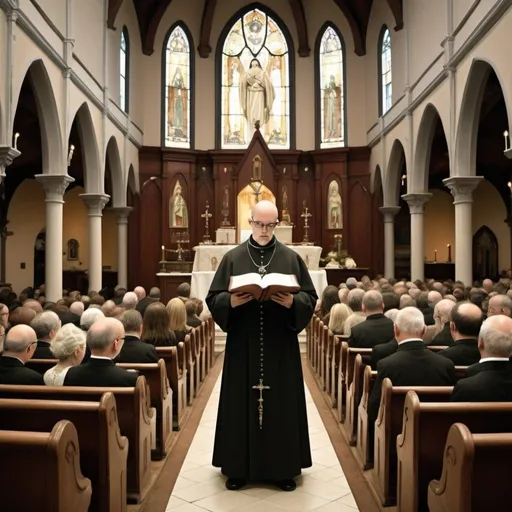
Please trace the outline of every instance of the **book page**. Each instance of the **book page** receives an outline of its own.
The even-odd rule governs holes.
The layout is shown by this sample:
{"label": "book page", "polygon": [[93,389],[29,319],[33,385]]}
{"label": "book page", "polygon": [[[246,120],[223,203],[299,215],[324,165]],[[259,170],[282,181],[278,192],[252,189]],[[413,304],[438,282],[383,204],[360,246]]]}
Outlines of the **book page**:
{"label": "book page", "polygon": [[285,288],[300,288],[299,284],[295,275],[293,274],[271,273],[264,276],[261,281],[261,287],[266,288],[272,286],[277,286]]}
{"label": "book page", "polygon": [[231,276],[230,280],[229,291],[235,290],[244,287],[254,285],[261,286],[261,279],[258,273],[248,273],[244,274],[235,276]]}

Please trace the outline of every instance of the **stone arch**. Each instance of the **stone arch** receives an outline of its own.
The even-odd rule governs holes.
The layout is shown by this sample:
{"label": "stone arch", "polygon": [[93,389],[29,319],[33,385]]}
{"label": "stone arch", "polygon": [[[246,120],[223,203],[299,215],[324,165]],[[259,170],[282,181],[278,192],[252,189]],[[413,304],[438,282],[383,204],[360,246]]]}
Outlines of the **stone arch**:
{"label": "stone arch", "polygon": [[511,120],[507,89],[502,78],[492,63],[483,59],[475,59],[471,66],[466,83],[461,104],[456,135],[455,152],[451,169],[450,176],[476,176],[476,165],[477,143],[480,114],[485,89],[490,73],[494,71],[498,79],[504,99],[508,120],[511,127]]}
{"label": "stone arch", "polygon": [[397,206],[399,203],[399,194],[400,172],[405,162],[405,164],[407,169],[406,154],[402,142],[398,139],[394,139],[384,179],[383,187],[384,205],[389,206]]}
{"label": "stone arch", "polygon": [[116,137],[112,136],[108,141],[106,153],[106,161],[108,161],[110,172],[112,196],[112,206],[116,207],[119,206],[124,206],[126,201],[126,190],[123,173],[119,149]]}
{"label": "stone arch", "polygon": [[381,195],[383,191],[382,173],[380,165],[377,164],[374,171],[371,176],[370,191],[373,194],[379,193],[379,188],[380,190]]}
{"label": "stone arch", "polygon": [[[413,171],[410,176],[411,182],[410,193],[421,193],[428,192],[428,184],[430,160],[432,147],[437,121],[439,118],[446,139],[446,131],[439,113],[437,109],[433,104],[429,103],[425,108],[420,123],[418,133],[416,139],[416,146],[414,158],[414,164]],[[447,149],[450,153],[450,148]]]}
{"label": "stone arch", "polygon": [[[43,60],[38,59],[31,62],[26,72],[25,76],[30,82],[32,88],[36,103],[41,132],[42,158],[42,170],[43,174],[63,174],[66,170],[63,147],[62,135],[57,106],[54,93],[48,73]],[[23,81],[22,79],[17,90],[13,95],[13,102],[17,105]],[[15,109],[12,114],[11,127],[17,110]]]}
{"label": "stone arch", "polygon": [[130,164],[128,171],[127,184],[127,192],[131,192],[134,196],[140,194],[140,186],[139,177],[135,174],[135,170],[134,169],[133,164]]}
{"label": "stone arch", "polygon": [[[83,153],[84,178],[85,190],[86,193],[100,193],[103,191],[99,149],[93,121],[88,103],[84,102],[78,109],[75,115],[78,130]],[[69,139],[70,134],[66,135]]]}

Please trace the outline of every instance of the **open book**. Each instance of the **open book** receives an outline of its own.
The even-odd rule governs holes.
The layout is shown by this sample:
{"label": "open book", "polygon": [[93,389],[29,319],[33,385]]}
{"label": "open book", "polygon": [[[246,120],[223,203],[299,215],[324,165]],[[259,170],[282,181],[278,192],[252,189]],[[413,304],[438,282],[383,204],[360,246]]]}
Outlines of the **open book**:
{"label": "open book", "polygon": [[279,273],[271,273],[266,275],[262,278],[258,273],[249,273],[230,277],[229,291],[234,293],[239,292],[249,293],[255,298],[260,301],[269,300],[272,295],[279,292],[292,293],[300,291],[300,286],[295,275],[291,275]]}

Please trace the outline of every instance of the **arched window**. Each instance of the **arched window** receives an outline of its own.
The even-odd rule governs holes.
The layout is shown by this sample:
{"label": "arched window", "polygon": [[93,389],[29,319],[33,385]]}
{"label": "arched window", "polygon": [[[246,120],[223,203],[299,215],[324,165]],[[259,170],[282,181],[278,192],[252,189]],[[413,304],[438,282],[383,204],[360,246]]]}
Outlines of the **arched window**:
{"label": "arched window", "polygon": [[191,126],[192,116],[191,112],[192,98],[192,64],[193,54],[190,50],[193,45],[192,39],[185,26],[180,23],[170,30],[164,44],[164,74],[165,79],[164,100],[164,116],[163,137],[165,147],[191,148]]}
{"label": "arched window", "polygon": [[346,139],[345,126],[346,122],[345,111],[345,80],[344,45],[340,34],[330,23],[319,34],[316,45],[317,65],[317,105],[320,121],[317,125],[317,138],[320,148],[341,147],[346,145]]}
{"label": "arched window", "polygon": [[290,62],[293,52],[283,31],[275,19],[258,8],[253,8],[238,17],[224,31],[225,39],[221,40],[220,67],[221,91],[220,148],[245,148],[249,144],[255,129],[255,122],[259,122],[261,133],[271,149],[289,149],[291,144],[290,125]]}
{"label": "arched window", "polygon": [[379,115],[382,116],[388,111],[392,104],[392,73],[391,46],[390,33],[388,28],[384,26],[381,32],[381,36],[379,42],[379,53],[380,59],[379,64],[379,82],[380,86],[379,107]]}
{"label": "arched window", "polygon": [[129,51],[129,35],[126,27],[124,27],[121,33],[120,52],[120,107],[124,112],[128,113],[129,109],[129,60],[130,56]]}

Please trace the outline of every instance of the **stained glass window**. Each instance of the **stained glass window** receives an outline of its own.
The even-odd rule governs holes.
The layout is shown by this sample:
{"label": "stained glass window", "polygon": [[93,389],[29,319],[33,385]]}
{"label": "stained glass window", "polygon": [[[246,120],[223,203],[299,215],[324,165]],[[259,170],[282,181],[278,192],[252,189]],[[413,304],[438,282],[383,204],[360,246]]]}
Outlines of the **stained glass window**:
{"label": "stained glass window", "polygon": [[179,25],[170,33],[165,49],[165,120],[164,126],[165,134],[165,145],[171,147],[190,148],[190,101],[191,91],[190,87],[191,71],[190,42],[183,28]]}
{"label": "stained glass window", "polygon": [[389,30],[386,26],[383,31],[380,45],[381,67],[381,115],[385,114],[388,111],[392,104],[392,90],[391,45],[390,34]]}
{"label": "stained glass window", "polygon": [[259,122],[261,133],[271,149],[288,149],[290,145],[290,123],[289,48],[283,32],[274,20],[259,9],[253,9],[245,14],[234,23],[223,44],[222,65],[221,148],[245,148],[249,144],[255,129],[255,123]]}
{"label": "stained glass window", "polygon": [[321,39],[319,49],[320,95],[321,126],[320,143],[320,148],[339,147],[345,145],[345,114],[344,81],[344,50],[342,41],[333,27],[328,26],[324,32]]}
{"label": "stained glass window", "polygon": [[128,112],[128,106],[129,68],[129,41],[127,28],[125,26],[121,32],[120,55],[120,107],[124,112]]}

